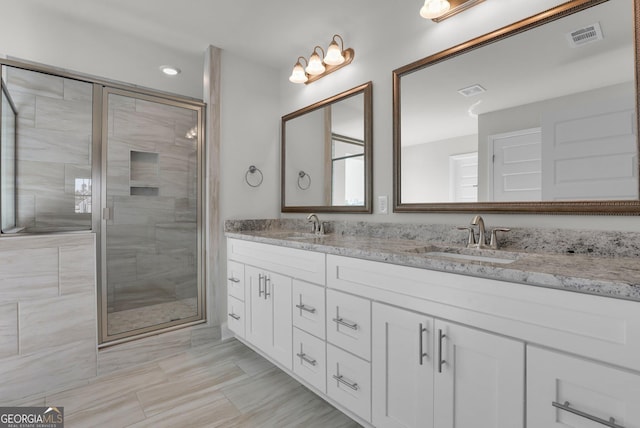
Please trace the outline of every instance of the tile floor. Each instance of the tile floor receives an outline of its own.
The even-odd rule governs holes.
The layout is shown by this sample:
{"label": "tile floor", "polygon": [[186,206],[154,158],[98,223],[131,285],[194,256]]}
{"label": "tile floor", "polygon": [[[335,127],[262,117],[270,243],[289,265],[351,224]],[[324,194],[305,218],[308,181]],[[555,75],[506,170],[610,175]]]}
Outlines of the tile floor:
{"label": "tile floor", "polygon": [[278,427],[332,428],[360,426],[240,342],[233,340],[193,348],[171,357],[148,363],[99,378],[89,384],[45,397],[46,405],[65,407],[65,428],[103,427],[113,428],[124,427]]}
{"label": "tile floor", "polygon": [[157,325],[179,319],[183,319],[197,315],[197,298],[188,298],[170,302],[162,303],[114,312],[108,313],[108,328],[109,334],[113,335],[142,328],[153,325]]}

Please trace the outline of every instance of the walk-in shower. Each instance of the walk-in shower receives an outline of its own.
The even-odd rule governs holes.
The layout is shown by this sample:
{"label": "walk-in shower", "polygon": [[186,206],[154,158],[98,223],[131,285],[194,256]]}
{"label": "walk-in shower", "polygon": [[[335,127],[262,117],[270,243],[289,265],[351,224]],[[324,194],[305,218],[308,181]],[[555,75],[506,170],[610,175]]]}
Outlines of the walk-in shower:
{"label": "walk-in shower", "polygon": [[2,235],[72,232],[94,232],[97,236],[97,254],[99,330],[99,343],[111,343],[134,336],[204,320],[202,225],[203,104],[196,101],[86,78],[4,60],[0,60],[2,67],[2,111],[0,170]]}

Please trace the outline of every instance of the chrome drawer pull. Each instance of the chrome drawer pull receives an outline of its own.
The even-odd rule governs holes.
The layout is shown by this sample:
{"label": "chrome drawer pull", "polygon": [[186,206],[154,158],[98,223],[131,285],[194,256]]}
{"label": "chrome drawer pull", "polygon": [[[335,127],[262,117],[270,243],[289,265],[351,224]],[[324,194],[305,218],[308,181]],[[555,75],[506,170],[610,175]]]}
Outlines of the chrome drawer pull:
{"label": "chrome drawer pull", "polygon": [[[262,283],[263,279],[267,279],[265,275],[259,274],[258,280],[259,278],[258,285],[258,297],[261,297],[263,293],[262,288]],[[265,281],[265,292],[266,290],[266,280]]]}
{"label": "chrome drawer pull", "polygon": [[353,384],[350,383],[345,380],[344,379],[342,375],[335,375],[334,373],[333,378],[340,383],[344,384],[346,386],[355,391],[359,391],[359,387],[357,383],[353,383]]}
{"label": "chrome drawer pull", "polygon": [[300,359],[305,361],[313,366],[315,366],[317,365],[317,361],[314,359],[307,356],[307,354],[301,352],[301,353],[296,354]]}
{"label": "chrome drawer pull", "polygon": [[234,283],[239,283],[240,281],[240,279],[233,277],[229,277],[228,280]]}
{"label": "chrome drawer pull", "polygon": [[419,364],[423,366],[423,359],[429,355],[423,350],[424,343],[423,342],[423,337],[427,330],[423,325],[421,322],[419,325]]}
{"label": "chrome drawer pull", "polygon": [[341,318],[333,318],[332,320],[338,324],[354,330],[357,330],[358,328],[358,324],[356,323],[350,324],[352,323],[345,322],[343,318],[339,317]]}
{"label": "chrome drawer pull", "polygon": [[314,314],[316,311],[316,309],[312,307],[307,306],[301,303],[302,304],[295,305],[295,307],[303,311],[305,311]]}
{"label": "chrome drawer pull", "polygon": [[444,335],[441,329],[438,330],[439,339],[438,360],[438,373],[442,373],[442,367],[445,363],[446,365],[446,360],[442,360],[442,355],[443,339],[447,337],[445,333]]}
{"label": "chrome drawer pull", "polygon": [[601,424],[608,427],[613,428],[624,428],[624,427],[615,423],[615,420],[612,416],[608,421],[589,414],[575,409],[570,407],[570,403],[566,400],[563,404],[553,401],[552,406],[587,419]]}
{"label": "chrome drawer pull", "polygon": [[265,284],[264,292],[264,296],[265,300],[272,294],[268,292],[268,285],[270,282],[270,277],[266,275],[264,277],[264,286]]}
{"label": "chrome drawer pull", "polygon": [[236,320],[240,320],[240,316],[237,315],[233,313],[229,313],[228,315],[232,318]]}

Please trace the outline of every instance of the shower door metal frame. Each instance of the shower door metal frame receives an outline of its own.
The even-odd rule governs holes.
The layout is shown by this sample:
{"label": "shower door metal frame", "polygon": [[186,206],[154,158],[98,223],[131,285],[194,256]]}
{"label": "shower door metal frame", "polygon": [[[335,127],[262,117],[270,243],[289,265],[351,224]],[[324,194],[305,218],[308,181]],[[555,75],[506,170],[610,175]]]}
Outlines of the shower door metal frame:
{"label": "shower door metal frame", "polygon": [[[206,290],[204,286],[205,272],[204,227],[203,223],[205,194],[204,177],[205,154],[204,149],[204,104],[200,102],[192,102],[182,98],[166,96],[162,94],[152,94],[147,91],[143,93],[130,89],[96,85],[94,89],[94,114],[96,109],[100,110],[100,115],[94,115],[94,130],[98,119],[100,122],[97,129],[101,129],[101,135],[94,139],[93,171],[98,171],[92,175],[99,180],[99,185],[93,188],[99,188],[98,208],[93,216],[94,228],[97,234],[97,245],[100,250],[97,262],[98,292],[98,347],[104,347],[155,334],[206,322],[205,311]],[[194,316],[112,335],[108,333],[106,250],[106,227],[105,210],[107,206],[106,178],[108,139],[108,101],[111,94],[193,110],[197,112],[197,173],[196,188],[197,196],[196,223],[197,245],[197,314]]]}
{"label": "shower door metal frame", "polygon": [[[0,73],[0,99],[3,93],[4,94],[12,111],[16,119],[14,125],[14,199],[14,229],[17,225],[18,213],[18,198],[16,188],[17,190],[17,166],[18,168],[17,152],[18,119],[17,121],[18,112],[17,109]],[[1,176],[2,170],[2,166],[0,162],[0,187],[2,184],[2,180]],[[0,118],[2,117],[3,111],[1,101],[0,104]],[[0,214],[2,211],[2,199],[0,196]],[[2,225],[0,221],[0,235],[3,235]],[[0,133],[0,148],[2,143],[2,133]]]}

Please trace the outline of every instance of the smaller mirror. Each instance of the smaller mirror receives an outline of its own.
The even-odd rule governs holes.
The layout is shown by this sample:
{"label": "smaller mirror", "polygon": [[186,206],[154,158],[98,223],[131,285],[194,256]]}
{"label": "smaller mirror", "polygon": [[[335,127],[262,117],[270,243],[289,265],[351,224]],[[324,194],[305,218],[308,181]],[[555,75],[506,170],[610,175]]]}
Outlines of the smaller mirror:
{"label": "smaller mirror", "polygon": [[282,135],[281,206],[282,212],[339,212],[372,213],[372,82],[364,84],[289,114],[282,117]]}

